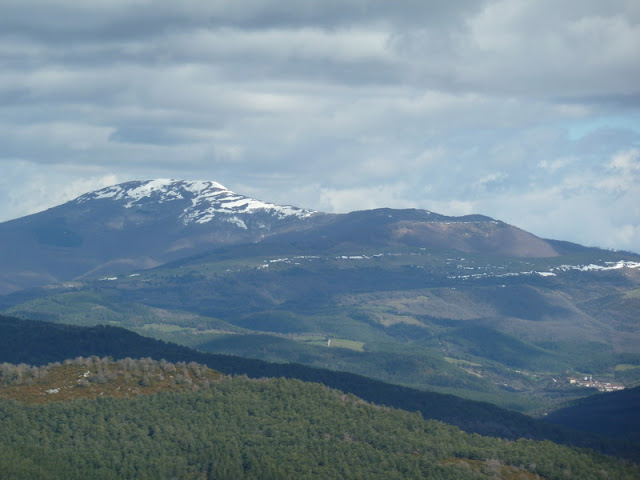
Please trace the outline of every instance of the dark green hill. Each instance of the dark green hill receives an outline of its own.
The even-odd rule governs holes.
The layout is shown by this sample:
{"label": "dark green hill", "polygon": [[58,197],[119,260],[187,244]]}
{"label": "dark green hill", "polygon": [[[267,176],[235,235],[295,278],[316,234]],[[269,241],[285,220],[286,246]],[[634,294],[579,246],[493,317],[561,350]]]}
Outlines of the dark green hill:
{"label": "dark green hill", "polygon": [[633,449],[628,446],[590,435],[577,435],[570,431],[515,412],[508,411],[487,403],[466,400],[450,395],[419,391],[374,380],[354,374],[314,368],[296,364],[278,364],[226,355],[206,354],[173,344],[142,337],[132,332],[120,328],[99,326],[90,328],[47,323],[0,316],[0,361],[41,365],[78,356],[109,356],[115,359],[130,357],[134,358],[147,357],[175,362],[196,362],[226,374],[245,375],[255,378],[270,377],[283,377],[321,383],[377,404],[390,406],[413,412],[418,411],[426,418],[435,419],[458,426],[465,431],[512,439],[523,438],[548,439],[561,443],[590,447],[606,452],[633,457]]}
{"label": "dark green hill", "polygon": [[[371,405],[354,396],[320,385],[285,379],[216,378],[205,382],[206,370],[194,363],[180,366],[146,360],[113,362],[95,357],[38,369],[35,379],[10,380],[10,386],[0,386],[0,394],[8,389],[15,398],[21,398],[21,388],[32,390],[45,381],[57,386],[44,393],[50,397],[63,396],[69,391],[105,390],[96,399],[58,400],[29,406],[21,401],[0,399],[0,468],[2,479],[154,479],[314,479],[417,479],[428,478],[460,480],[506,478],[556,480],[614,478],[622,480],[638,478],[639,466],[610,459],[592,451],[521,439],[514,442],[468,434],[440,422],[425,420],[418,414]],[[144,382],[151,387],[157,382],[169,385],[168,378],[177,373],[182,370],[181,390],[113,399],[112,395],[143,373],[154,372]],[[26,368],[3,365],[2,373]],[[189,386],[186,382],[193,376],[203,377]],[[80,383],[87,375],[91,387]]]}
{"label": "dark green hill", "polygon": [[565,407],[551,413],[544,419],[551,423],[619,439],[631,441],[640,446],[640,386],[615,392],[601,393],[580,399]]}

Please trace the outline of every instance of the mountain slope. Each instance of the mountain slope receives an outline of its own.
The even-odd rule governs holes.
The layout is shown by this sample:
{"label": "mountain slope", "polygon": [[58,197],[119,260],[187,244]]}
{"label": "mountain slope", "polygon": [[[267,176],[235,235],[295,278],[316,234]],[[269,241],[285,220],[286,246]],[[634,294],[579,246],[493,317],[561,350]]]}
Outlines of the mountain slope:
{"label": "mountain slope", "polygon": [[470,215],[459,217],[449,217],[425,210],[409,209],[401,210],[383,208],[379,209],[353,212],[335,217],[334,221],[319,226],[314,229],[288,233],[265,240],[265,243],[288,242],[307,246],[307,248],[323,251],[327,249],[344,249],[350,246],[367,247],[395,246],[420,247],[432,249],[450,249],[466,253],[476,253],[514,257],[556,257],[558,253],[551,243],[515,227],[482,215]]}
{"label": "mountain slope", "polygon": [[637,409],[640,404],[640,386],[621,391],[608,393],[601,393],[578,400],[569,405],[550,413],[545,420],[551,423],[583,431],[595,433],[614,438],[628,440],[640,446],[640,416]]}

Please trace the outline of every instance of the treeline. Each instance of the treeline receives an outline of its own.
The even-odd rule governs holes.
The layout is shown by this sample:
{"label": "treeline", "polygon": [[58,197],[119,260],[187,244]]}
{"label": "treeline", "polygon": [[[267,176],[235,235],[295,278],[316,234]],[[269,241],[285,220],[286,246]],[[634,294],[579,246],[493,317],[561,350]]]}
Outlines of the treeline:
{"label": "treeline", "polygon": [[235,376],[193,391],[167,392],[127,399],[110,397],[33,405],[0,399],[0,471],[3,479],[148,479],[281,479],[285,478],[396,479],[418,478],[445,479],[523,478],[570,479],[637,479],[640,471],[635,465],[610,459],[588,451],[528,440],[508,441],[468,434],[439,422],[425,420],[418,414],[370,405],[354,396],[321,385],[283,379],[252,380]]}

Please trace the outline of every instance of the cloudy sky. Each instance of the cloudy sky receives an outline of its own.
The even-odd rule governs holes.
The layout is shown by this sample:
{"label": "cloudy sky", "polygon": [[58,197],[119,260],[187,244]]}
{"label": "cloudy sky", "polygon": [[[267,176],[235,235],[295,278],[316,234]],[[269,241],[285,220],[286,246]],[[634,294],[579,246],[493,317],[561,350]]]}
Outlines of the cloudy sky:
{"label": "cloudy sky", "polygon": [[542,236],[609,248],[640,251],[640,3],[636,0],[430,0],[302,0],[294,2],[262,0],[57,0],[1,0],[0,29],[0,222],[45,209],[97,188],[133,179],[164,178],[216,180],[236,192],[264,200],[333,212],[380,207],[415,207],[453,215],[482,212]]}

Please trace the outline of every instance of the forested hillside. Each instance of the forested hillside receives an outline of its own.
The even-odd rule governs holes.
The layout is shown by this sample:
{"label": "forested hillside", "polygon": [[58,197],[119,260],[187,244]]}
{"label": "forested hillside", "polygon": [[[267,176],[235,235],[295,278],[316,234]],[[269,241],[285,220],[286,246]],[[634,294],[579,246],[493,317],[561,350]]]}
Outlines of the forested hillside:
{"label": "forested hillside", "polygon": [[148,357],[175,362],[196,362],[229,375],[246,375],[253,378],[282,377],[320,383],[375,403],[420,413],[425,418],[440,420],[457,426],[466,431],[515,440],[522,437],[541,440],[546,439],[565,444],[593,448],[606,453],[631,458],[637,458],[637,449],[634,445],[569,430],[515,412],[502,409],[488,403],[471,401],[450,395],[422,391],[386,383],[350,373],[308,367],[298,364],[278,364],[227,355],[206,354],[184,347],[147,338],[117,327],[81,327],[22,320],[0,316],[0,361],[41,365],[53,362],[61,362],[69,357],[84,356],[110,356],[115,359]]}
{"label": "forested hillside", "polygon": [[[550,442],[519,440],[514,442],[468,434],[439,422],[425,420],[418,414],[376,406],[326,386],[285,379],[252,379],[211,376],[204,367],[193,365],[184,366],[146,360],[113,362],[97,358],[71,361],[35,370],[3,364],[0,391],[0,470],[5,480],[36,478],[48,480],[137,478],[142,479],[228,479],[337,478],[396,479],[417,478],[454,479],[512,478],[525,479],[634,479],[640,474],[637,466],[606,458],[589,451],[558,446]],[[113,399],[123,388],[122,380],[140,378],[141,387],[176,384],[166,379],[173,374],[181,374],[182,389]],[[86,393],[88,398],[63,401],[66,389]],[[42,389],[43,403],[29,403],[33,390]],[[82,380],[104,391],[96,397]]]}
{"label": "forested hillside", "polygon": [[588,432],[595,433],[618,439],[624,439],[634,443],[640,450],[640,416],[638,412],[640,404],[640,386],[621,391],[604,394],[597,394],[572,402],[568,405],[549,414],[545,420],[553,423]]}

